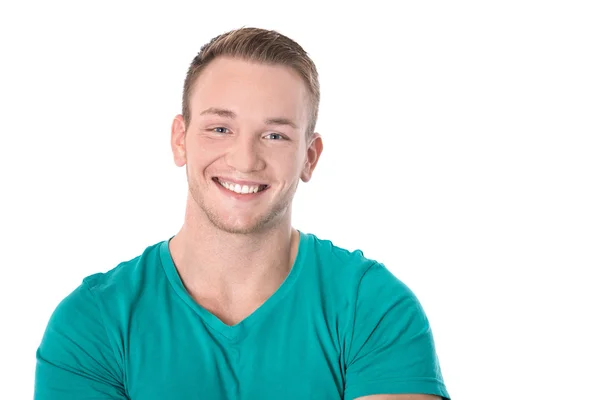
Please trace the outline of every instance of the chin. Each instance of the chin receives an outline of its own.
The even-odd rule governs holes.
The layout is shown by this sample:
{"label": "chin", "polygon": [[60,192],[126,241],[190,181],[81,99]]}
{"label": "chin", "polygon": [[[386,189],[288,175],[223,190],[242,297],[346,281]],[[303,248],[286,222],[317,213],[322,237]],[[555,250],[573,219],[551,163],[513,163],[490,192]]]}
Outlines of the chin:
{"label": "chin", "polygon": [[223,204],[219,204],[219,199],[210,199],[203,197],[197,188],[191,187],[190,194],[197,207],[213,226],[222,231],[234,234],[249,234],[262,232],[274,226],[280,221],[285,219],[285,215],[290,212],[291,198],[276,202],[275,205],[261,210],[259,208],[249,209],[238,209],[225,207]]}
{"label": "chin", "polygon": [[264,218],[259,220],[236,218],[221,218],[208,214],[209,219],[214,226],[223,231],[233,234],[248,234],[257,233],[263,231],[271,225],[269,219]]}

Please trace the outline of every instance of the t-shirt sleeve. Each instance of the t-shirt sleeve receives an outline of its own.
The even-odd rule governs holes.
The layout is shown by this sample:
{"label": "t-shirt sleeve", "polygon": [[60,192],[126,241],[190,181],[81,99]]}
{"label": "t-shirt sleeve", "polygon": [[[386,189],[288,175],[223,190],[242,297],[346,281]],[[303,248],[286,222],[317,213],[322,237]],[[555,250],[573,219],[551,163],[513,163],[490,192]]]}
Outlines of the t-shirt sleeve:
{"label": "t-shirt sleeve", "polygon": [[420,303],[412,291],[398,279],[382,264],[374,263],[362,277],[357,291],[355,314],[346,365],[345,399],[352,399],[363,396],[378,394],[431,394],[450,399],[443,380],[432,333],[429,322]]}
{"label": "t-shirt sleeve", "polygon": [[50,318],[40,345],[36,353],[36,362],[34,398],[38,400],[97,399],[127,399],[123,383],[121,363],[117,362],[116,352],[110,343],[101,313],[93,294],[85,283],[64,299],[57,307]]}

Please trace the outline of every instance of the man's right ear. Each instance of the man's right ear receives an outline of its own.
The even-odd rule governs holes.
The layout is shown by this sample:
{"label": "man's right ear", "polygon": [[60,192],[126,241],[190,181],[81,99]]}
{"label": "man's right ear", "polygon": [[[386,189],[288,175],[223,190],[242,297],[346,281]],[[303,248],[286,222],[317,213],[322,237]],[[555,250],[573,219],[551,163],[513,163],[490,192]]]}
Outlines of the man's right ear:
{"label": "man's right ear", "polygon": [[180,114],[174,118],[172,125],[171,132],[171,145],[175,164],[179,167],[185,166],[187,161],[186,157],[185,138],[185,133],[186,129],[185,122],[182,115]]}

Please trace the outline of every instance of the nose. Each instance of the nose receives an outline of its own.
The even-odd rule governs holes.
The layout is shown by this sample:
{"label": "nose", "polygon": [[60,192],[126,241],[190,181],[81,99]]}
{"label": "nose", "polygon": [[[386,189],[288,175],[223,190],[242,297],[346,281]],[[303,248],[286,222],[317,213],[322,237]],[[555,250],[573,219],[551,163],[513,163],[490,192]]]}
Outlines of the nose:
{"label": "nose", "polygon": [[246,173],[261,170],[264,166],[264,161],[261,154],[260,147],[260,143],[258,143],[258,139],[251,137],[245,137],[242,135],[238,135],[235,139],[227,155],[227,162],[229,166],[240,172]]}

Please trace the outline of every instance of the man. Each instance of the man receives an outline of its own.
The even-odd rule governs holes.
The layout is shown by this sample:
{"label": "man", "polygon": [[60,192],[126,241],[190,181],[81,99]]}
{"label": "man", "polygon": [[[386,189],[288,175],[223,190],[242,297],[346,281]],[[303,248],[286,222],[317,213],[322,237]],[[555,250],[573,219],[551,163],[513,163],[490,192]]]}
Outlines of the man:
{"label": "man", "polygon": [[365,258],[360,251],[349,252],[311,234],[298,231],[291,226],[292,200],[299,181],[309,182],[323,149],[322,137],[315,131],[319,100],[319,86],[316,68],[304,50],[294,41],[274,31],[246,28],[220,35],[203,47],[190,66],[184,86],[182,115],[176,116],[172,125],[171,144],[176,166],[185,166],[189,187],[184,224],[176,236],[148,247],[143,254],[107,272],[86,277],[81,286],[63,300],[52,315],[37,353],[35,399],[372,399],[423,400],[449,398],[440,371],[429,323],[415,295],[380,263]]}

